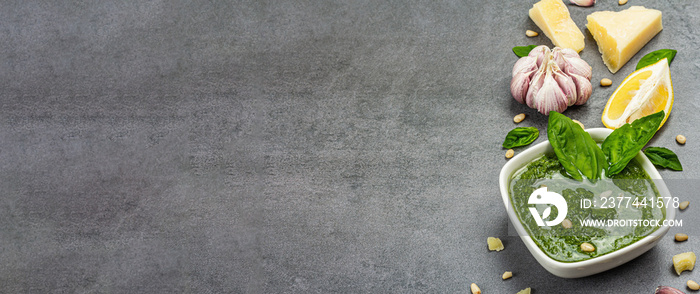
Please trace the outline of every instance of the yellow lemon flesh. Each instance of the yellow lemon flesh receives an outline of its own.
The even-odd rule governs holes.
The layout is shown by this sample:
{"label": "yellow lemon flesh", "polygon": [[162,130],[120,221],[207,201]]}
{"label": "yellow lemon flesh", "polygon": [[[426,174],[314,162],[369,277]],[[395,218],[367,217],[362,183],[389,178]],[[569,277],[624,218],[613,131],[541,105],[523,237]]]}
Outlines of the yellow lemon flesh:
{"label": "yellow lemon flesh", "polygon": [[673,102],[673,91],[669,68],[667,59],[664,58],[656,63],[640,69],[627,76],[611,96],[608,101],[602,115],[602,121],[605,126],[612,129],[618,128],[626,123],[630,123],[639,118],[664,110],[665,116],[660,126],[661,127],[665,122],[669,116]]}

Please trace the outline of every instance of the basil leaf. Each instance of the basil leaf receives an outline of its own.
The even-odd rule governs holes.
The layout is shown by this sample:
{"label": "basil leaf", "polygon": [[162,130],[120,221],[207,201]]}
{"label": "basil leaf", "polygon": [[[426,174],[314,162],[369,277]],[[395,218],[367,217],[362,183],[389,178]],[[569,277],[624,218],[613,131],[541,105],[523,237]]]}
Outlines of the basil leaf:
{"label": "basil leaf", "polygon": [[672,151],[666,148],[662,147],[649,147],[644,150],[644,154],[648,157],[653,164],[662,167],[678,171],[682,171],[683,169],[681,164],[676,154]]}
{"label": "basil leaf", "polygon": [[636,70],[640,69],[647,66],[655,63],[664,58],[667,58],[668,63],[670,65],[676,54],[678,50],[668,49],[659,49],[661,50],[654,51],[648,54],[641,58],[636,67]]}
{"label": "basil leaf", "polygon": [[606,174],[608,177],[618,173],[624,169],[631,159],[635,157],[655,134],[659,127],[665,116],[664,112],[662,111],[637,119],[630,124],[628,123],[615,130],[606,138],[601,147],[608,159],[610,164]]}
{"label": "basil leaf", "polygon": [[562,114],[552,111],[550,111],[547,131],[548,139],[553,148],[558,159],[569,175],[575,179],[582,180],[582,175],[592,180],[600,179],[602,175],[602,171],[607,167],[607,161],[603,152],[589,134],[582,129],[581,126]]}
{"label": "basil leaf", "polygon": [[506,137],[503,143],[503,147],[508,149],[516,147],[523,146],[527,145],[535,141],[539,137],[539,132],[537,128],[531,127],[517,127],[509,132]]}
{"label": "basil leaf", "polygon": [[536,45],[530,45],[526,46],[517,46],[512,49],[515,54],[519,57],[523,57],[528,56],[528,55],[532,49],[533,49],[538,46]]}

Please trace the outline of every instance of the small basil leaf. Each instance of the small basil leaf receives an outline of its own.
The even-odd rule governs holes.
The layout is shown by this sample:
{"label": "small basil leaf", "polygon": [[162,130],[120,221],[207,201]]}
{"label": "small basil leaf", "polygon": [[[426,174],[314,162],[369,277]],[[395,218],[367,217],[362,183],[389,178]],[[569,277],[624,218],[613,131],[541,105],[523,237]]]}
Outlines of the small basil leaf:
{"label": "small basil leaf", "polygon": [[531,127],[517,127],[509,132],[506,137],[503,143],[503,147],[508,149],[516,147],[523,146],[527,145],[535,141],[539,137],[539,132],[537,128]]}
{"label": "small basil leaf", "polygon": [[676,154],[672,151],[666,148],[662,147],[649,147],[644,150],[644,154],[648,157],[653,164],[662,167],[678,171],[682,171],[683,169],[681,164]]}
{"label": "small basil leaf", "polygon": [[582,175],[592,180],[600,179],[602,175],[602,171],[607,167],[607,161],[603,152],[589,134],[582,129],[581,126],[562,114],[552,111],[550,111],[547,131],[548,139],[553,148],[558,159],[569,175],[575,179],[582,180]]}
{"label": "small basil leaf", "polygon": [[611,176],[618,173],[624,169],[631,159],[635,157],[649,141],[654,136],[665,116],[664,112],[661,111],[638,119],[629,124],[628,123],[615,130],[606,138],[601,146],[602,150],[609,160],[609,166],[606,175]]}
{"label": "small basil leaf", "polygon": [[648,54],[641,58],[637,65],[636,70],[640,69],[647,66],[655,63],[664,58],[667,58],[668,63],[670,65],[676,54],[678,50],[668,49],[659,49],[661,50],[654,51]]}
{"label": "small basil leaf", "polygon": [[530,45],[526,46],[517,46],[512,49],[515,54],[519,57],[523,57],[528,56],[528,55],[532,49],[533,49],[538,46],[536,45]]}

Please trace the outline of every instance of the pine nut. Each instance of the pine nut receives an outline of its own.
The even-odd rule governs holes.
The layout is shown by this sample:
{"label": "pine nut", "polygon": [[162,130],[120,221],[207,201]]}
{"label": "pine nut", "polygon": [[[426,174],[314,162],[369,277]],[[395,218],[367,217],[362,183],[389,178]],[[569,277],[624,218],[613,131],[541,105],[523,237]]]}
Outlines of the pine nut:
{"label": "pine nut", "polygon": [[684,201],[679,204],[679,209],[681,210],[685,210],[689,205],[689,201]]}
{"label": "pine nut", "polygon": [[582,129],[586,129],[585,128],[584,124],[577,120],[571,120],[581,126]]}
{"label": "pine nut", "polygon": [[627,0],[620,0],[618,1],[619,5],[624,5],[629,1]]}
{"label": "pine nut", "polygon": [[591,252],[595,251],[595,247],[592,244],[585,242],[580,245],[581,250],[585,252]]}
{"label": "pine nut", "polygon": [[688,235],[686,234],[681,233],[677,233],[676,235],[675,233],[675,241],[680,242],[682,242],[688,240]]}
{"label": "pine nut", "polygon": [[482,293],[479,287],[474,283],[472,283],[470,287],[471,289],[472,294],[480,294]]}
{"label": "pine nut", "polygon": [[507,271],[502,275],[502,279],[505,280],[511,278],[513,276],[512,272],[508,271]]}
{"label": "pine nut", "polygon": [[515,123],[519,123],[523,121],[525,119],[526,115],[527,114],[522,113],[517,115],[513,118],[513,120]]}
{"label": "pine nut", "polygon": [[505,155],[506,158],[509,159],[513,157],[514,155],[514,151],[513,149],[509,149],[509,151],[508,149]]}
{"label": "pine nut", "polygon": [[526,36],[531,37],[535,37],[539,35],[539,33],[531,30],[527,30],[526,32]]}
{"label": "pine nut", "polygon": [[573,223],[568,219],[564,219],[561,224],[563,228],[568,229],[570,229],[573,225]]}
{"label": "pine nut", "polygon": [[692,290],[695,291],[700,290],[700,284],[697,283],[697,282],[690,280],[688,280],[687,283],[687,287]]}
{"label": "pine nut", "polygon": [[610,86],[612,85],[612,81],[610,79],[606,78],[602,79],[601,78],[600,84],[601,86],[606,87]]}
{"label": "pine nut", "polygon": [[682,135],[680,135],[680,134],[676,136],[676,141],[680,144],[682,145],[686,143],[686,137]]}

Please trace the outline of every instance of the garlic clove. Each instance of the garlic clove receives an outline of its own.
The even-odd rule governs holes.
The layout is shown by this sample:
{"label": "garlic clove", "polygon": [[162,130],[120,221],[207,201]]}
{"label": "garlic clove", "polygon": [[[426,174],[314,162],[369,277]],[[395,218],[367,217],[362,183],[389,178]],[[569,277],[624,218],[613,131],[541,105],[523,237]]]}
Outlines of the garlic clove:
{"label": "garlic clove", "polygon": [[566,68],[565,72],[568,74],[574,74],[579,75],[588,79],[589,81],[592,77],[592,67],[586,63],[583,59],[579,58],[564,58],[566,64]]}
{"label": "garlic clove", "polygon": [[534,48],[529,52],[528,56],[535,57],[539,56],[543,56],[547,53],[551,53],[551,50],[545,45],[539,45]]}
{"label": "garlic clove", "polygon": [[571,57],[580,58],[580,56],[575,50],[568,48],[563,48],[557,47],[553,50],[556,50],[560,52],[564,57]]}
{"label": "garlic clove", "polygon": [[532,74],[538,68],[536,64],[536,62],[537,58],[535,57],[526,56],[519,59],[518,60],[515,64],[512,71],[512,76],[515,77],[517,73],[526,72]]}
{"label": "garlic clove", "polygon": [[542,64],[546,57],[550,54],[551,54],[551,50],[545,45],[541,45],[532,49],[528,55],[530,57],[532,57],[536,58],[536,66],[539,68]]}
{"label": "garlic clove", "polygon": [[580,59],[567,59],[566,73],[571,75],[576,74],[574,75],[579,75],[589,80],[592,78],[592,67],[583,60],[579,58]]}
{"label": "garlic clove", "polygon": [[592,85],[590,81],[586,78],[582,76],[574,74],[569,75],[576,86],[577,92],[577,99],[574,105],[581,105],[585,104],[590,97],[592,93]]}
{"label": "garlic clove", "polygon": [[511,93],[515,100],[522,104],[525,103],[525,98],[527,94],[530,81],[530,73],[520,72],[515,74],[511,82]]}
{"label": "garlic clove", "polygon": [[670,287],[666,286],[658,286],[656,290],[655,289],[655,294],[685,294],[685,293],[675,288]]}
{"label": "garlic clove", "polygon": [[546,66],[541,66],[534,74],[530,82],[525,99],[526,105],[531,108],[536,108],[535,103],[535,97],[543,86],[546,75]]}
{"label": "garlic clove", "polygon": [[564,71],[566,71],[566,67],[567,63],[565,59],[566,58],[559,48],[558,47],[554,49],[552,55],[553,55],[553,59],[557,65],[558,66]]}
{"label": "garlic clove", "polygon": [[565,95],[567,102],[567,106],[570,106],[577,102],[577,88],[572,78],[571,78],[561,71],[557,65],[552,60],[551,62],[552,74],[559,87]]}
{"label": "garlic clove", "polygon": [[580,57],[574,50],[566,48],[566,49],[555,48],[553,52],[554,58],[557,64],[565,73],[570,74],[575,74],[580,75],[589,79],[589,81],[592,77],[592,67],[582,59]]}
{"label": "garlic clove", "polygon": [[564,93],[558,85],[553,76],[550,74],[545,76],[543,84],[534,98],[535,102],[535,107],[541,114],[548,115],[550,111],[563,112],[567,107],[567,99]]}
{"label": "garlic clove", "polygon": [[571,3],[576,5],[579,6],[586,7],[593,6],[596,2],[596,0],[570,0]]}

